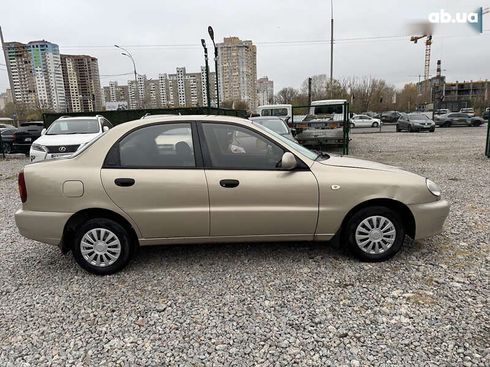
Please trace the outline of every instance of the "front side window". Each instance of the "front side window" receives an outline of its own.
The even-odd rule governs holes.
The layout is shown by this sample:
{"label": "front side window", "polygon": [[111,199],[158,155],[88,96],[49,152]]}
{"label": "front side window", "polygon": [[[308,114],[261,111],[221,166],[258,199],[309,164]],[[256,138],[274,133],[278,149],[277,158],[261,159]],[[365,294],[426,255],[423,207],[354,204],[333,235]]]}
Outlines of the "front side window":
{"label": "front side window", "polygon": [[75,134],[92,134],[100,132],[100,128],[98,120],[94,119],[86,119],[88,120],[80,119],[73,120],[67,119],[61,119],[53,122],[47,130],[46,134],[49,135]]}
{"label": "front side window", "polygon": [[263,109],[261,113],[261,116],[271,116],[271,111],[273,110],[269,109]]}
{"label": "front side window", "polygon": [[110,160],[117,162],[119,167],[148,168],[168,168],[195,167],[195,161],[193,145],[191,125],[188,123],[181,123],[177,124],[164,124],[144,127],[132,132],[121,140],[114,150],[109,155],[117,155]]}
{"label": "front side window", "polygon": [[284,153],[283,149],[271,141],[256,133],[251,130],[234,125],[206,123],[202,125],[210,162],[213,168],[224,169],[230,169],[273,170],[277,169]]}

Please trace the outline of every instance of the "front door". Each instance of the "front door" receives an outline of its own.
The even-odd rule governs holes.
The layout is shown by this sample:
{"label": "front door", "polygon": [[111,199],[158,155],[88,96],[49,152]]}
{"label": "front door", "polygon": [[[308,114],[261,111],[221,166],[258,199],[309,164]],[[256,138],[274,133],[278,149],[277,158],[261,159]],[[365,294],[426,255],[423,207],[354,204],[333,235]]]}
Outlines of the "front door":
{"label": "front door", "polygon": [[283,170],[278,166],[285,149],[263,135],[245,127],[228,123],[202,123],[200,132],[206,169],[210,203],[210,236],[253,236],[297,238],[311,239],[315,233],[318,214],[318,185],[316,179],[308,167],[301,162],[300,167],[291,171]]}
{"label": "front door", "polygon": [[209,201],[205,175],[201,163],[200,152],[196,151],[190,123],[165,123],[140,128],[130,133],[112,148],[101,171],[101,176],[104,187],[113,202],[129,215],[138,226],[144,238],[200,237],[209,235]]}

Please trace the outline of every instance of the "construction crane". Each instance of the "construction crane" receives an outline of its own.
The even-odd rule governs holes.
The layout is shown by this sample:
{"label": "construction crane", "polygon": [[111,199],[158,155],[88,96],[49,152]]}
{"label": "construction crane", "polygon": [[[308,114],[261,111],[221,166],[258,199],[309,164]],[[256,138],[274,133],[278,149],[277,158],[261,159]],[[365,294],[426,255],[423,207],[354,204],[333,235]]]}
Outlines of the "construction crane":
{"label": "construction crane", "polygon": [[410,40],[416,44],[420,39],[426,38],[425,45],[425,53],[424,74],[424,95],[427,96],[428,91],[429,87],[429,83],[430,63],[431,50],[432,40],[432,35],[428,34],[424,34],[426,35],[416,36],[412,36]]}

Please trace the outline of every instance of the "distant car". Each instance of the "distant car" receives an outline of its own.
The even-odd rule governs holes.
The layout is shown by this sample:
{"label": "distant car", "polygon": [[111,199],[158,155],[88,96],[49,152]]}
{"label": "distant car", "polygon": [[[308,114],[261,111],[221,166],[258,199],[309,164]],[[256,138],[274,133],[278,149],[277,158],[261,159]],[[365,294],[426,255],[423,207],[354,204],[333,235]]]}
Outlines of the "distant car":
{"label": "distant car", "polygon": [[435,132],[435,123],[429,118],[424,114],[420,113],[411,113],[407,114],[403,112],[397,122],[396,129],[397,132],[404,130],[411,132],[427,131],[431,132]]}
{"label": "distant car", "polygon": [[7,154],[11,153],[12,149],[12,144],[14,140],[14,135],[17,130],[18,129],[12,126],[11,128],[0,128],[1,139],[2,145],[0,148],[0,152]]}
{"label": "distant car", "polygon": [[462,108],[460,111],[460,113],[463,113],[469,116],[470,117],[474,117],[475,115],[474,109],[472,108]]}
{"label": "distant car", "polygon": [[486,122],[482,117],[476,116],[472,117],[470,117],[471,126],[473,126],[475,127],[483,125]]}
{"label": "distant car", "polygon": [[393,123],[397,122],[401,114],[397,111],[385,111],[387,112],[383,112],[380,117],[380,120],[385,123]]}
{"label": "distant car", "polygon": [[366,111],[368,112],[363,112],[360,114],[365,115],[366,115],[373,118],[378,119],[380,119],[381,115],[382,114],[370,111]]}
{"label": "distant car", "polygon": [[350,126],[351,128],[362,127],[372,127],[376,128],[382,125],[381,119],[373,118],[367,115],[353,115],[350,120]]}
{"label": "distant car", "polygon": [[458,112],[453,112],[455,113],[451,113],[443,115],[437,116],[435,121],[436,125],[441,127],[462,126],[473,126],[473,122],[472,122],[470,117],[466,114]]}
{"label": "distant car", "polygon": [[482,117],[484,120],[488,121],[489,119],[490,112],[490,108],[485,108],[487,109],[483,112]]}
{"label": "distant car", "polygon": [[434,115],[442,115],[450,113],[449,109],[437,109],[434,113]]}
{"label": "distant car", "polygon": [[112,128],[112,124],[102,116],[99,115],[95,116],[69,117],[62,117],[54,121],[47,130],[42,130],[42,136],[35,140],[30,148],[30,158],[32,162],[63,157],[67,157],[74,154],[79,148],[88,143],[102,133]]}
{"label": "distant car", "polygon": [[29,152],[32,142],[39,138],[44,127],[43,121],[30,121],[28,122],[22,122],[17,130],[14,134],[11,146],[11,153],[22,153],[28,156]]}
{"label": "distant car", "polygon": [[293,131],[292,131],[284,120],[278,117],[252,117],[248,119],[254,122],[254,123],[259,124],[279,134],[292,141],[297,142],[293,135]]}

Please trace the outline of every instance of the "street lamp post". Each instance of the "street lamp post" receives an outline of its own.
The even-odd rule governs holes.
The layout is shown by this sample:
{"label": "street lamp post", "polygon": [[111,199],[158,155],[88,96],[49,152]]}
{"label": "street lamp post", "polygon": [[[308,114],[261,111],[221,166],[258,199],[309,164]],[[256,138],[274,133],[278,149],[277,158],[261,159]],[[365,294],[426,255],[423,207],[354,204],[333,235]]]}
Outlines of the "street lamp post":
{"label": "street lamp post", "polygon": [[330,42],[330,83],[331,95],[333,99],[333,48],[334,38],[333,34],[334,30],[333,5],[333,0],[331,0],[331,22],[330,37],[331,35]]}
{"label": "street lamp post", "polygon": [[209,71],[208,54],[208,50],[204,39],[201,39],[201,43],[203,47],[204,51],[205,60],[205,64],[206,84],[207,104],[208,110],[208,114],[210,114],[210,109],[211,107],[210,102],[209,83]]}
{"label": "street lamp post", "polygon": [[212,27],[208,25],[208,33],[213,43],[214,49],[214,53],[215,71],[216,91],[216,97],[217,105],[218,111],[220,107],[219,104],[219,87],[218,66],[218,49],[215,43],[214,36],[214,31]]}
{"label": "street lamp post", "polygon": [[[138,83],[136,67],[134,59],[130,52],[122,47],[117,45],[114,45],[115,47],[124,51],[124,52],[120,53],[125,56],[126,56],[131,59],[133,66],[134,75],[135,85],[136,90],[135,93],[135,97],[137,97],[139,93]],[[141,103],[138,103],[138,107],[141,107]]]}

